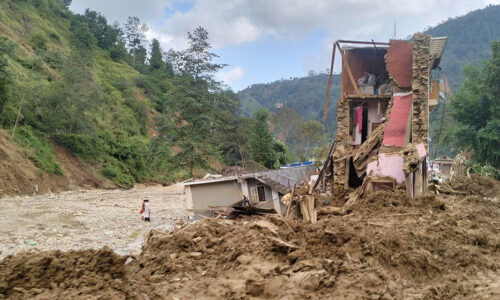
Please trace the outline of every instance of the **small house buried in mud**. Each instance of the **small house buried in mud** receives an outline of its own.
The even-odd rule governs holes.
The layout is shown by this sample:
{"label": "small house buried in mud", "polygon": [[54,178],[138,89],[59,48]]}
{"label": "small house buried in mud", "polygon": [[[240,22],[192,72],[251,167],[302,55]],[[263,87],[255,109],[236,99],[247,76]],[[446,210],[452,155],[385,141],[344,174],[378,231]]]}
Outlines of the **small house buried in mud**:
{"label": "small house buried in mud", "polygon": [[[340,199],[354,188],[359,188],[360,194],[382,189],[393,189],[402,184],[412,198],[427,191],[427,164],[429,121],[429,113],[437,104],[439,92],[439,82],[432,79],[432,71],[438,67],[446,43],[447,37],[434,37],[418,33],[411,40],[392,40],[388,43],[353,41],[338,41],[334,43],[330,76],[325,106],[325,120],[335,55],[337,48],[342,58],[341,95],[337,105],[338,131],[327,160],[320,176],[330,179],[332,192],[335,199]],[[328,181],[321,178],[324,188]]]}
{"label": "small house buried in mud", "polygon": [[[283,195],[290,192],[293,187],[305,178],[309,179],[309,174],[314,170],[314,166],[301,166],[275,170],[267,170],[238,174],[231,176],[218,176],[184,183],[186,195],[187,206],[191,211],[192,218],[199,215],[210,216],[227,213],[228,214],[233,212],[242,213],[263,214],[274,213],[283,214],[286,208],[280,201]],[[248,203],[244,203],[244,199],[248,199]]]}

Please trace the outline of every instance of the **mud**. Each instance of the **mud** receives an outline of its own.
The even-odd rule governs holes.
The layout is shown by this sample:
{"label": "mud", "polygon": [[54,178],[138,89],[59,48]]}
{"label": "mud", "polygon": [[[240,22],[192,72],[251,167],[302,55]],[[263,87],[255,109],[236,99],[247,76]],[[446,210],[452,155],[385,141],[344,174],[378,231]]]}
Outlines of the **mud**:
{"label": "mud", "polygon": [[[0,298],[67,298],[194,299],[401,299],[498,299],[500,295],[500,205],[497,191],[492,197],[474,196],[430,195],[411,200],[402,192],[376,192],[354,204],[351,213],[344,216],[321,215],[316,224],[306,223],[296,218],[285,219],[277,216],[247,217],[234,220],[207,219],[194,223],[187,223],[175,232],[150,231],[141,253],[136,256],[117,256],[108,249],[87,251],[47,252],[37,255],[22,253],[5,258],[0,264]],[[495,192],[499,182],[494,182]]]}
{"label": "mud", "polygon": [[463,176],[455,177],[450,181],[448,183],[453,189],[466,192],[468,196],[469,195],[475,195],[485,197],[493,197],[500,193],[500,187],[497,181],[490,177],[482,176],[474,174],[471,174],[470,177]]}

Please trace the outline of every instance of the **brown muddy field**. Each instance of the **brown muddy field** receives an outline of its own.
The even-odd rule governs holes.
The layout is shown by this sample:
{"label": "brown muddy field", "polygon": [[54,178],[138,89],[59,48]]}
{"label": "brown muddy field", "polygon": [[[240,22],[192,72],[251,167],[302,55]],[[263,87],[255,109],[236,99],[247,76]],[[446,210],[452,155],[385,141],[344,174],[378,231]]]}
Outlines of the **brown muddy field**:
{"label": "brown muddy field", "polygon": [[21,299],[247,299],[500,299],[500,222],[499,183],[492,180],[474,176],[469,180],[463,179],[451,184],[453,190],[463,192],[455,195],[432,194],[413,200],[407,199],[403,192],[377,192],[355,203],[350,214],[344,216],[320,215],[317,224],[308,224],[294,217],[286,219],[277,216],[240,218],[236,220],[207,219],[196,223],[186,223],[182,228],[170,233],[157,230],[150,231],[141,253],[135,256],[119,256],[109,249],[60,252],[22,253],[8,256],[0,262],[0,298]]}

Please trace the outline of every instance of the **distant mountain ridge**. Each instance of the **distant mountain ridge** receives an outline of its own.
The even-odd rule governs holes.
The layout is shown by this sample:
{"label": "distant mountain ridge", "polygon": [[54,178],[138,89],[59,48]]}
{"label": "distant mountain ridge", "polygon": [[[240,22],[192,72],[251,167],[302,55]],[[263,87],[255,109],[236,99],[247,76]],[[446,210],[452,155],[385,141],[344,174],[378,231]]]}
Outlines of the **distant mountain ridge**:
{"label": "distant mountain ridge", "polygon": [[[260,108],[265,108],[273,112],[277,111],[282,105],[297,111],[302,118],[307,119],[321,120],[324,113],[324,104],[328,80],[328,74],[320,73],[300,78],[284,79],[265,84],[255,84],[239,92],[238,94],[240,101],[243,115],[251,116],[254,111]],[[329,102],[328,117],[326,127],[329,133],[336,130],[336,102],[340,95],[340,75],[333,75],[332,84]]]}
{"label": "distant mountain ridge", "polygon": [[448,36],[448,41],[440,65],[443,74],[447,75],[451,88],[457,92],[464,79],[462,72],[462,68],[469,64],[478,64],[491,57],[491,41],[500,40],[500,5],[489,5],[483,9],[479,9],[462,16],[450,19],[425,31],[433,36]]}

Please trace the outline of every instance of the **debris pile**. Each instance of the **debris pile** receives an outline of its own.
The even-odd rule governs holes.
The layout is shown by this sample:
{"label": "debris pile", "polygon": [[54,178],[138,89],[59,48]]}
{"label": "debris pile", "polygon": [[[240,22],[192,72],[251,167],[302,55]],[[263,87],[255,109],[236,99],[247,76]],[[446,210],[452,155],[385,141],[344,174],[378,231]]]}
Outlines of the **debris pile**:
{"label": "debris pile", "polygon": [[[478,176],[474,184],[450,183],[456,191],[476,193],[477,197],[461,195],[429,194],[412,199],[402,189],[395,192],[377,191],[355,201],[345,215],[318,214],[316,223],[312,224],[294,216],[291,211],[287,219],[277,215],[241,217],[235,220],[205,219],[195,223],[186,223],[174,232],[151,231],[140,256],[118,256],[107,249],[63,252],[21,253],[6,257],[0,264],[0,298],[26,299],[31,298],[69,298],[89,296],[107,298],[153,299],[222,298],[228,299],[265,298],[271,299],[292,298],[362,298],[393,299],[412,298],[427,299],[460,298],[500,298],[500,289],[497,283],[500,276],[500,238],[498,234],[498,220],[500,216],[498,182]],[[296,190],[295,200],[311,196],[305,186]],[[477,183],[487,186],[484,190],[477,190]],[[329,206],[318,207],[318,212]]]}
{"label": "debris pile", "polygon": [[71,299],[76,297],[107,298],[131,298],[138,295],[135,290],[133,282],[129,280],[129,276],[125,267],[126,257],[117,255],[107,247],[100,250],[68,251],[69,252],[51,251],[39,253],[22,253],[12,256],[7,256],[0,264],[0,299],[6,297],[16,299],[30,299],[34,298],[45,299]]}

